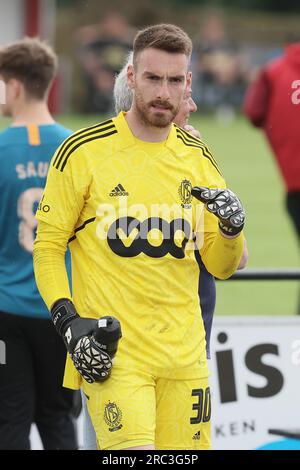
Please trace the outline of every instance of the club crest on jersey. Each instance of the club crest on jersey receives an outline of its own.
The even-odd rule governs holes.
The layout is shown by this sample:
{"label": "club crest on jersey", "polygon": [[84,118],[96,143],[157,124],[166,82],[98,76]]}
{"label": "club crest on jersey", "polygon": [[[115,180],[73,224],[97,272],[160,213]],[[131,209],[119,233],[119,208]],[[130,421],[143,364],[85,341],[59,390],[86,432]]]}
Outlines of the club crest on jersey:
{"label": "club crest on jersey", "polygon": [[104,414],[104,419],[106,423],[109,427],[109,431],[112,432],[116,431],[122,428],[122,424],[120,424],[122,419],[122,413],[119,407],[114,403],[109,402],[105,407]]}
{"label": "club crest on jersey", "polygon": [[184,179],[181,183],[178,190],[179,195],[182,202],[181,206],[184,208],[189,209],[191,208],[192,194],[191,195],[192,186],[191,182],[186,179]]}

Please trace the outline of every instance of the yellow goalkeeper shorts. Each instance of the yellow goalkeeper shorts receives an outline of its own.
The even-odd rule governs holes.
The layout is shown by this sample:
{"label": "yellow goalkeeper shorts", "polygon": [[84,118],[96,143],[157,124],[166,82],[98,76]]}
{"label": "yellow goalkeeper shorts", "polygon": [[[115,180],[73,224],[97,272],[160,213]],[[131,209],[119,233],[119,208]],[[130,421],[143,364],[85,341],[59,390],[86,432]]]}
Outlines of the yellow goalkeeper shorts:
{"label": "yellow goalkeeper shorts", "polygon": [[112,375],[106,382],[89,384],[84,381],[83,389],[87,399],[88,408],[96,434],[99,450],[117,450],[126,448],[153,444],[155,449],[182,450],[210,449],[211,445],[210,435],[211,409],[210,391],[207,378],[176,380],[156,377],[145,372],[113,368]]}

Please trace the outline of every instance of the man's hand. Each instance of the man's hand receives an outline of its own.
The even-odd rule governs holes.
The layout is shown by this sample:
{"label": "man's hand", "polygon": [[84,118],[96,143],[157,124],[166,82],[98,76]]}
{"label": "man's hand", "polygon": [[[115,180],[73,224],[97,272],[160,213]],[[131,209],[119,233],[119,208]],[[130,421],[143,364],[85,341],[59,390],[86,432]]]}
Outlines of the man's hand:
{"label": "man's hand", "polygon": [[241,202],[237,196],[233,192],[228,189],[222,189],[218,188],[216,189],[204,187],[194,187],[191,191],[192,195],[199,200],[204,203],[208,211],[209,211],[217,216],[219,220],[219,225],[220,229],[225,235],[232,236],[236,235],[241,232],[244,226],[245,216],[245,212]]}
{"label": "man's hand", "polygon": [[195,137],[201,140],[202,138],[201,133],[191,125],[187,124],[183,126],[183,129],[190,133],[191,134]]}
{"label": "man's hand", "polygon": [[[90,383],[106,380],[110,374],[112,366],[112,358],[105,349],[109,350],[108,344],[100,344],[95,338],[99,330],[100,321],[90,318],[81,318],[77,313],[74,304],[68,299],[63,298],[56,301],[51,308],[51,318],[58,332],[62,337],[73,361],[76,368],[85,380]],[[115,332],[116,341],[121,337],[121,331],[119,323],[116,323],[120,330]]]}

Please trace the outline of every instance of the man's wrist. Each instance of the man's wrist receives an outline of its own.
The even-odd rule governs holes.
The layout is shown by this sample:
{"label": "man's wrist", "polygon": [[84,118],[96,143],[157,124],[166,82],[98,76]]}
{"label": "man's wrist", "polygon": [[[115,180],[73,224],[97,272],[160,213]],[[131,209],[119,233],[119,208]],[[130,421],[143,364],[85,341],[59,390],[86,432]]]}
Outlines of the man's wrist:
{"label": "man's wrist", "polygon": [[76,311],[75,307],[73,303],[70,299],[66,298],[61,298],[54,302],[52,306],[50,311],[52,320],[55,327],[58,333],[63,337],[68,327],[73,320],[79,317]]}
{"label": "man's wrist", "polygon": [[230,239],[234,239],[238,238],[241,235],[242,231],[241,231],[238,233],[234,235],[229,235],[224,233],[224,231],[222,231],[219,227],[219,232],[223,238]]}
{"label": "man's wrist", "polygon": [[219,228],[220,230],[225,236],[232,237],[239,235],[243,229],[244,225],[244,223],[239,226],[235,226],[230,223],[226,219],[226,221],[219,219]]}

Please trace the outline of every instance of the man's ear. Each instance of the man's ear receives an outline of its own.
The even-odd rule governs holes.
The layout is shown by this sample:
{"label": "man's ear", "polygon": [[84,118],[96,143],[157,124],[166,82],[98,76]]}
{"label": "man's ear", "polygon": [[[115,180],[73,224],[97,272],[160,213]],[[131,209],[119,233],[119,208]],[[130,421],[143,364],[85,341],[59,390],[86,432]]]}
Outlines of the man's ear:
{"label": "man's ear", "polygon": [[129,64],[127,70],[127,80],[128,86],[131,90],[134,89],[135,85],[135,73],[133,65]]}
{"label": "man's ear", "polygon": [[8,83],[9,83],[10,89],[14,99],[18,98],[24,90],[24,86],[21,81],[17,80],[18,79],[11,78]]}

